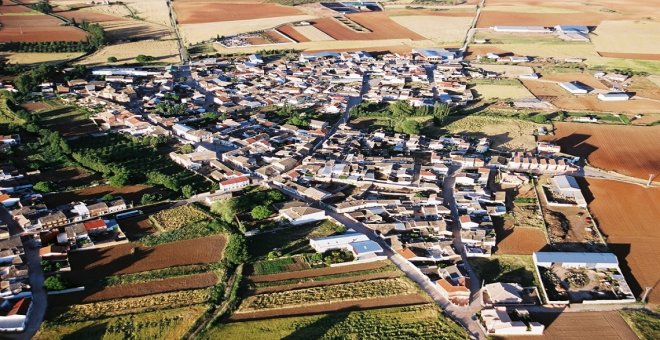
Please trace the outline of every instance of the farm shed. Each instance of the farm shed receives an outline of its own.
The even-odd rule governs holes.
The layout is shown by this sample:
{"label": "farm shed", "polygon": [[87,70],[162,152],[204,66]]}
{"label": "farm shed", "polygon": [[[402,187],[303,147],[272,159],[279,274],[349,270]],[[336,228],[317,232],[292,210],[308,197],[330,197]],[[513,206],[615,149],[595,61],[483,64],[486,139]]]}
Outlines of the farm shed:
{"label": "farm shed", "polygon": [[558,264],[565,268],[586,268],[619,269],[618,258],[612,253],[606,253],[566,252],[533,252],[533,259],[536,266],[546,267],[550,267],[554,264]]}
{"label": "farm shed", "polygon": [[364,234],[353,231],[350,231],[344,234],[320,238],[312,239],[310,241],[310,246],[318,252],[324,252],[328,250],[335,249],[340,249],[353,250],[350,244],[354,242],[367,241],[370,239]]}
{"label": "farm shed", "polygon": [[563,175],[552,177],[553,190],[557,192],[566,197],[570,197],[576,202],[578,206],[582,207],[586,207],[587,203],[577,182],[574,177]]}
{"label": "farm shed", "polygon": [[586,26],[578,25],[558,25],[554,27],[556,32],[575,33],[588,34],[590,29]]}
{"label": "farm shed", "polygon": [[608,93],[602,93],[598,94],[598,99],[602,101],[625,101],[629,100],[629,97],[627,93],[621,92],[612,92]]}
{"label": "farm shed", "polygon": [[495,26],[491,28],[496,32],[511,33],[551,33],[552,31],[551,29],[541,26]]}
{"label": "farm shed", "polygon": [[559,86],[563,88],[569,92],[573,94],[586,94],[591,90],[587,86],[581,83],[576,81],[571,81],[573,82],[565,82],[559,83]]}
{"label": "farm shed", "polygon": [[433,62],[442,61],[453,60],[458,58],[458,54],[443,48],[438,48],[436,49],[415,49],[411,52],[418,54],[428,61]]}

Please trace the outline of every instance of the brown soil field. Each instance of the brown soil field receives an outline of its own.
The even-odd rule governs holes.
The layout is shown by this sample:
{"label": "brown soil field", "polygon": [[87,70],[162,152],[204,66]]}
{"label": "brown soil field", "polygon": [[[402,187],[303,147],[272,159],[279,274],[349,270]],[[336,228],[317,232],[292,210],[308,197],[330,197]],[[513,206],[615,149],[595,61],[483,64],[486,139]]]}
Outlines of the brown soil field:
{"label": "brown soil field", "polygon": [[271,31],[266,31],[264,34],[272,40],[273,42],[278,43],[290,43],[290,41],[288,40],[280,34],[278,32],[270,30]]}
{"label": "brown soil field", "polygon": [[627,88],[628,91],[634,92],[636,96],[638,96],[653,99],[660,100],[660,85],[658,85],[653,82],[653,78],[649,77],[633,76],[630,81],[629,85]]}
{"label": "brown soil field", "polygon": [[636,335],[617,311],[610,311],[606,312],[575,312],[553,313],[531,313],[532,319],[540,322],[546,326],[543,336],[516,336],[515,339],[520,340],[537,340],[541,339],[556,340],[564,340],[569,339],[573,340],[584,339],[631,340],[638,339]]}
{"label": "brown soil field", "polygon": [[62,168],[42,171],[39,176],[40,179],[44,181],[49,181],[61,188],[72,187],[79,187],[88,185],[94,181],[98,181],[102,179],[101,176],[77,167],[66,167]]}
{"label": "brown soil field", "polygon": [[204,23],[224,21],[234,21],[256,19],[300,15],[305,14],[294,7],[287,7],[275,4],[231,4],[212,2],[195,2],[193,3],[174,1],[174,9],[177,14],[177,20],[179,24],[185,24]]}
{"label": "brown soil field", "polygon": [[[660,167],[660,143],[657,142],[660,135],[660,126],[646,127],[568,123],[555,123],[555,136],[545,136],[541,139],[553,141],[561,145],[562,151],[569,154],[587,158],[590,164],[601,169],[612,170],[627,175],[645,179],[651,174],[657,174]],[[660,181],[657,176],[654,181]]]}
{"label": "brown soil field", "polygon": [[547,245],[546,236],[541,229],[533,227],[521,227],[505,226],[497,230],[497,254],[518,255],[530,255],[534,252],[542,251]]}
{"label": "brown soil field", "polygon": [[311,277],[344,273],[366,270],[376,269],[388,265],[388,261],[379,261],[377,262],[372,262],[368,263],[335,267],[330,267],[298,271],[264,275],[258,275],[250,276],[250,280],[253,282],[263,282],[278,281],[290,279],[295,279]]}
{"label": "brown soil field", "polygon": [[75,191],[54,193],[44,196],[47,205],[52,206],[57,206],[75,201],[82,201],[94,198],[100,198],[106,194],[110,194],[114,196],[121,196],[128,201],[139,202],[142,196],[147,193],[159,193],[160,190],[151,186],[145,185],[131,185],[118,188],[108,185],[97,185],[99,186],[90,187]]}
{"label": "brown soil field", "polygon": [[484,56],[489,53],[493,53],[504,56],[513,56],[514,53],[495,47],[491,45],[469,45],[466,54],[466,60],[474,60],[478,55]]}
{"label": "brown soil field", "polygon": [[24,13],[28,13],[33,11],[27,7],[13,3],[9,1],[7,1],[0,5],[0,14],[5,15],[9,14]]}
{"label": "brown soil field", "polygon": [[597,52],[601,57],[615,58],[634,59],[647,60],[660,61],[660,54],[654,54],[632,53],[626,53],[606,52]]}
{"label": "brown soil field", "polygon": [[599,80],[592,75],[587,73],[543,73],[541,79],[546,80],[561,82],[578,81],[586,85],[596,89],[608,90],[608,87]]}
{"label": "brown soil field", "polygon": [[263,293],[282,292],[292,290],[305,288],[320,287],[348,283],[367,281],[379,279],[394,278],[401,276],[401,272],[393,271],[391,272],[375,273],[367,275],[339,278],[320,281],[310,281],[297,284],[292,284],[268,287],[254,289],[250,291],[250,295],[265,294]]}
{"label": "brown soil field", "polygon": [[30,102],[19,105],[23,108],[29,111],[36,111],[43,110],[51,108],[51,106],[44,102]]}
{"label": "brown soil field", "polygon": [[278,309],[257,312],[235,313],[229,318],[229,321],[236,321],[266,319],[276,317],[310,315],[338,311],[345,311],[371,309],[378,308],[402,306],[415,305],[429,303],[428,298],[418,294],[412,294],[410,295],[393,296],[383,298],[325,304],[301,307]]}
{"label": "brown soil field", "polygon": [[148,216],[142,215],[138,217],[124,219],[119,222],[121,229],[125,233],[129,240],[137,240],[144,236],[151,234],[157,231],[156,229],[149,220]]}
{"label": "brown soil field", "polygon": [[494,26],[505,26],[509,25],[522,26],[544,26],[567,25],[580,25],[597,26],[600,22],[609,16],[593,13],[586,14],[580,13],[530,13],[508,12],[483,11],[480,16],[476,27],[481,28],[488,28]]}
{"label": "brown soil field", "polygon": [[458,17],[474,17],[476,14],[474,10],[456,11],[450,10],[445,10],[443,11],[427,9],[400,9],[399,8],[395,9],[387,10],[385,13],[390,16],[409,16],[413,15],[426,16],[435,16]]}
{"label": "brown soil field", "polygon": [[333,18],[322,18],[313,20],[313,25],[336,40],[370,40],[393,39],[401,39],[424,40],[425,38],[418,34],[401,26],[392,20],[385,14],[377,12],[363,13],[346,15],[348,18],[372,31],[370,32],[357,32],[350,29]]}
{"label": "brown soil field", "polygon": [[660,216],[660,188],[645,188],[637,185],[605,180],[588,179],[583,185],[583,191],[588,200],[594,198],[589,204],[589,208],[604,235],[611,250],[617,254],[623,272],[634,293],[639,297],[645,287],[653,288],[648,297],[649,302],[656,305],[660,304],[660,273],[657,269],[657,261],[660,256],[660,230],[656,224]]}
{"label": "brown soil field", "polygon": [[660,113],[660,108],[656,102],[652,100],[636,98],[627,101],[611,102],[605,102],[601,101],[593,94],[576,96],[569,93],[562,88],[557,84],[531,80],[522,80],[523,85],[536,96],[548,100],[554,105],[564,110],[581,111],[606,112],[620,113],[622,112],[631,114],[644,113]]}
{"label": "brown soil field", "polygon": [[83,21],[93,22],[97,22],[99,23],[103,22],[116,21],[121,21],[126,19],[110,15],[101,13],[97,13],[89,11],[82,10],[77,10],[60,11],[55,13],[59,15],[65,17],[69,19],[75,19],[75,21],[79,23]]}
{"label": "brown soil field", "polygon": [[215,273],[205,273],[153,281],[131,284],[120,285],[87,291],[68,294],[56,295],[50,295],[48,300],[49,304],[58,305],[58,306],[88,303],[117,299],[129,298],[175,291],[198,289],[206,288],[215,285],[218,279]]}
{"label": "brown soil field", "polygon": [[92,282],[113,275],[136,273],[145,271],[186,265],[212,263],[220,260],[225,246],[226,238],[222,235],[212,236],[163,244],[152,247],[146,247],[136,242],[118,245],[111,247],[73,252],[68,255],[72,271],[65,276],[76,282]]}
{"label": "brown soil field", "polygon": [[288,24],[287,25],[283,25],[276,28],[281,33],[286,35],[292,39],[298,42],[309,42],[310,40],[300,33],[292,26]]}
{"label": "brown soil field", "polygon": [[53,17],[39,14],[31,15],[0,15],[0,42],[17,42],[21,41],[26,42],[65,41],[81,41],[86,39],[87,33],[80,29],[69,26],[61,26],[61,21]]}

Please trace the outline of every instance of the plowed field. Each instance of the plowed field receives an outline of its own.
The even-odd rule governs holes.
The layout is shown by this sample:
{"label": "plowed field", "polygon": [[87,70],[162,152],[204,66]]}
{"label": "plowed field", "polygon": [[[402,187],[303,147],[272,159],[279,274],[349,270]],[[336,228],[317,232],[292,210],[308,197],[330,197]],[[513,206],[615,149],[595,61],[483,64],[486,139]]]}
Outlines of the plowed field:
{"label": "plowed field", "polygon": [[546,339],[558,340],[571,339],[597,339],[620,340],[637,339],[637,337],[624,320],[616,311],[611,311],[607,312],[578,312],[550,313],[532,313],[532,319],[540,322],[546,326],[543,336],[516,336],[515,339],[533,340]]}
{"label": "plowed field", "polygon": [[298,42],[309,42],[310,40],[302,34],[297,31],[296,28],[288,24],[287,25],[283,25],[276,28],[278,31],[286,35],[292,39]]}
{"label": "plowed field", "polygon": [[24,15],[0,15],[0,42],[34,42],[57,41],[81,41],[86,39],[87,33],[80,29],[70,26],[61,26],[62,21],[50,16],[39,14],[29,14]]}
{"label": "plowed field", "polygon": [[371,13],[363,13],[347,15],[346,17],[371,31],[372,32],[357,32],[345,26],[338,21],[332,18],[321,18],[313,21],[313,25],[336,40],[370,40],[393,39],[401,39],[424,40],[424,37],[398,24],[382,13],[373,12]]}
{"label": "plowed field", "polygon": [[[556,123],[554,136],[547,136],[542,139],[553,141],[561,145],[562,152],[582,157],[587,157],[590,164],[596,167],[621,173],[627,175],[645,179],[651,174],[657,174],[660,167],[660,145],[658,141],[660,136],[660,126],[648,127],[640,127],[567,123]],[[656,181],[660,180],[657,176]]]}
{"label": "plowed field", "polygon": [[530,255],[534,252],[542,251],[547,244],[546,237],[542,230],[538,228],[528,227],[514,227],[510,226],[501,231],[498,230],[497,254],[520,255]]}
{"label": "plowed field", "polygon": [[69,256],[69,260],[72,270],[70,274],[72,280],[79,282],[92,282],[111,275],[127,274],[169,267],[217,262],[221,259],[226,240],[222,235],[213,236],[163,244],[153,247],[146,247],[134,242],[106,248],[72,252]]}
{"label": "plowed field", "polygon": [[616,253],[625,276],[633,291],[638,296],[642,293],[644,288],[649,287],[654,288],[649,295],[649,303],[660,304],[660,274],[657,261],[660,257],[660,229],[657,222],[660,218],[660,188],[645,188],[640,186],[613,181],[589,179],[582,191],[593,196],[593,200],[589,204],[589,208],[603,233],[611,250]]}
{"label": "plowed field", "polygon": [[214,2],[193,2],[195,3],[175,1],[174,8],[177,15],[177,20],[179,24],[187,24],[245,20],[278,17],[292,16],[305,14],[295,8],[282,6],[275,4],[226,4]]}
{"label": "plowed field", "polygon": [[67,305],[96,302],[107,300],[128,298],[175,291],[206,288],[213,285],[218,281],[217,276],[213,273],[205,273],[200,274],[173,278],[148,282],[113,286],[102,289],[69,294],[55,295],[49,296],[49,303],[56,305]]}

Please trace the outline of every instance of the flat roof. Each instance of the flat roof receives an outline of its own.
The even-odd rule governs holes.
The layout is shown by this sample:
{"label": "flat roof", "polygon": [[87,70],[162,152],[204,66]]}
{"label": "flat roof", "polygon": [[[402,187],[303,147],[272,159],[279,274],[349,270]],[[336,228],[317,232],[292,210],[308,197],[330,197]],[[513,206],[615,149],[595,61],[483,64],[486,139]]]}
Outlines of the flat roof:
{"label": "flat roof", "polygon": [[575,252],[534,252],[533,257],[537,263],[588,263],[609,264],[618,265],[618,258],[612,253],[597,253]]}
{"label": "flat roof", "polygon": [[368,240],[364,241],[353,242],[350,244],[357,255],[358,254],[377,252],[382,252],[383,250],[381,246],[377,243],[375,241]]}

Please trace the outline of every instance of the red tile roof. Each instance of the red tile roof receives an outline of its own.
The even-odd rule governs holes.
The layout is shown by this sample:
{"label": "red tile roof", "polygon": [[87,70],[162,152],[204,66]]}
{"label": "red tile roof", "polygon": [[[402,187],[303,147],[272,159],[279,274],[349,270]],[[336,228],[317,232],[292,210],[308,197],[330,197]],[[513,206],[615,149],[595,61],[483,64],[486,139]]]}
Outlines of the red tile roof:
{"label": "red tile roof", "polygon": [[249,181],[249,178],[245,176],[240,176],[242,177],[238,177],[226,180],[221,182],[220,184],[223,185],[227,185]]}
{"label": "red tile roof", "polygon": [[84,226],[88,231],[100,228],[106,227],[106,226],[105,222],[101,219],[96,220],[88,221],[87,221],[83,223]]}

